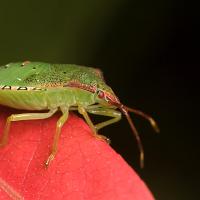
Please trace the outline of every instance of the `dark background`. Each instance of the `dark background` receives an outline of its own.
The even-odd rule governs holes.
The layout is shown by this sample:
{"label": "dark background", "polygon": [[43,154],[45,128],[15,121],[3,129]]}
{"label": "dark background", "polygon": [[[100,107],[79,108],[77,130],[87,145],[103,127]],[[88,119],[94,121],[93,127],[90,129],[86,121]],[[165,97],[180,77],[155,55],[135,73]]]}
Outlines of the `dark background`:
{"label": "dark background", "polygon": [[199,29],[198,7],[191,2],[186,4],[184,1],[156,0],[149,1],[145,0],[138,1],[128,0],[105,0],[97,1],[87,0],[83,1],[77,0],[38,1],[34,0],[29,1],[20,0],[0,2],[0,64],[5,64],[9,62],[29,60],[34,61],[44,61],[56,63],[72,63],[101,68],[107,81],[124,104],[141,109],[156,118],[161,130],[161,134],[155,134],[147,122],[142,118],[132,115],[141,136],[145,150],[145,168],[141,171],[138,160],[138,150],[128,124],[125,119],[115,125],[105,128],[100,132],[111,138],[113,146],[140,175],[147,184],[157,199],[167,200],[180,199],[197,199],[199,190],[199,143],[200,135],[198,123],[199,119],[198,105],[199,81],[198,69],[199,65]]}

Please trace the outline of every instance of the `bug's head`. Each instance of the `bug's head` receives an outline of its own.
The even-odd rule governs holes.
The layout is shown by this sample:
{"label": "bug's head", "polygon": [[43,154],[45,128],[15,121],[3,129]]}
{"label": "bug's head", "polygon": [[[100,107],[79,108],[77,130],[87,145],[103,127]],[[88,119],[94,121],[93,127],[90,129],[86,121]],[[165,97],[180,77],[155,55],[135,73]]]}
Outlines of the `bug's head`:
{"label": "bug's head", "polygon": [[97,91],[97,97],[100,102],[105,105],[109,105],[118,107],[117,105],[121,104],[118,98],[114,93],[110,87],[109,90],[101,89],[98,88]]}
{"label": "bug's head", "polygon": [[140,138],[139,134],[130,116],[130,112],[140,116],[148,120],[156,132],[159,132],[159,129],[156,122],[155,121],[152,117],[139,110],[133,108],[129,108],[129,107],[122,104],[112,90],[110,88],[110,91],[106,90],[98,89],[97,91],[97,95],[99,99],[101,99],[104,103],[105,105],[105,102],[110,105],[116,107],[124,114],[127,119],[133,133],[137,141],[138,147],[140,151],[140,163],[141,169],[144,165],[144,152],[142,144]]}

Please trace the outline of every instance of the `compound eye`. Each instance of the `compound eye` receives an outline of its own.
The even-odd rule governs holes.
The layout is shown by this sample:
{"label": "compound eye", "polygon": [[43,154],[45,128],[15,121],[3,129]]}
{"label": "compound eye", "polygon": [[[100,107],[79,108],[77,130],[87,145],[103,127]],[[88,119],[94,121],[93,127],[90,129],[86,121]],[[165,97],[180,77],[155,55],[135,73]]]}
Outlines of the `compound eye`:
{"label": "compound eye", "polygon": [[99,98],[104,98],[104,96],[105,96],[103,91],[99,90],[98,89],[97,94]]}

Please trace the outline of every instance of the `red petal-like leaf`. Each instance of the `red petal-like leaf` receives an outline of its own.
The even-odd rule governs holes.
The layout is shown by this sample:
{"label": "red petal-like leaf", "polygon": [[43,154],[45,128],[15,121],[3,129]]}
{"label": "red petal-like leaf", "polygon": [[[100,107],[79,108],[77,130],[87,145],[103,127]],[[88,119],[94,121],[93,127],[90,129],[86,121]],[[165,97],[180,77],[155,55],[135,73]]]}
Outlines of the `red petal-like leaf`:
{"label": "red petal-like leaf", "polygon": [[[69,118],[66,124],[64,125],[59,143],[59,149],[56,158],[50,165],[48,169],[45,170],[44,163],[49,154],[55,132],[56,122],[59,118],[59,114],[48,119],[42,120],[37,120],[13,122],[11,126],[8,145],[0,149],[0,199],[5,200],[9,199],[44,200],[48,199],[55,200],[112,200],[150,200],[154,199],[148,189],[143,182],[130,166],[123,160],[121,156],[114,151],[108,144],[93,137],[90,129],[85,122],[74,114],[70,114]],[[1,107],[0,130],[3,130],[5,123],[6,117],[13,112],[18,112],[13,110],[9,110]]]}

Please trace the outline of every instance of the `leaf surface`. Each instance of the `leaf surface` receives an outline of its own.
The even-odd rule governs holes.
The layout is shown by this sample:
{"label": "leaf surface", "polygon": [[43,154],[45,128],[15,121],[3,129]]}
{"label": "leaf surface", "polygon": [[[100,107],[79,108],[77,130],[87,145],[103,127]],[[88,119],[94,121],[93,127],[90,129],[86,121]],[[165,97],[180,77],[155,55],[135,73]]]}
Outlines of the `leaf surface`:
{"label": "leaf surface", "polygon": [[[85,122],[74,114],[70,114],[68,121],[63,127],[59,145],[59,149],[56,158],[46,170],[44,164],[49,154],[57,121],[59,117],[59,113],[50,118],[43,120],[21,121],[12,123],[9,138],[9,144],[0,149],[0,200],[12,199],[39,200],[67,200],[65,199],[76,200],[149,200],[154,199],[152,195],[144,183],[130,166],[124,161],[122,157],[113,150],[109,145],[102,141],[98,140],[93,137],[90,129]],[[14,112],[20,113],[20,111],[9,110],[1,107],[0,128],[2,131],[5,124],[6,117]]]}

